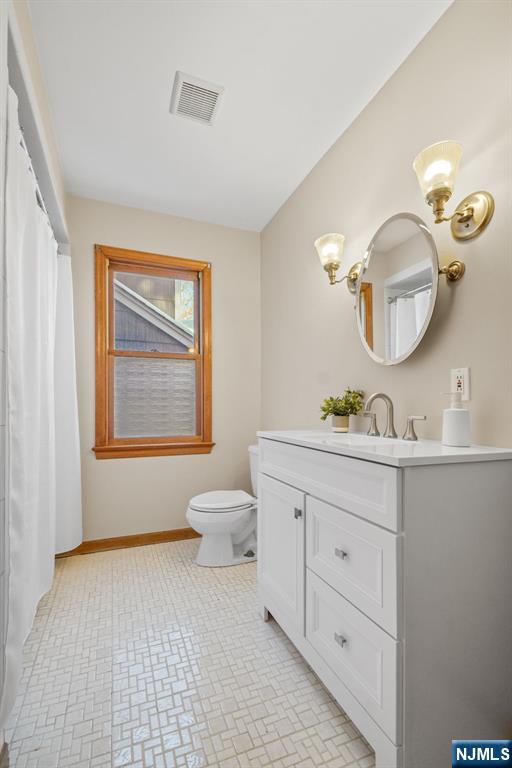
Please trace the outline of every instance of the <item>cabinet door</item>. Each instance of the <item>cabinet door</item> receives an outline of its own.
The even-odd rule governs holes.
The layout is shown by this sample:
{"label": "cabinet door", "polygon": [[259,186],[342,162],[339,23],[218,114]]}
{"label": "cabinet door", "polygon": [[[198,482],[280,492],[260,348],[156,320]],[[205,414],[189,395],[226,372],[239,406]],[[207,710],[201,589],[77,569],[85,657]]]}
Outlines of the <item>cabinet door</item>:
{"label": "cabinet door", "polygon": [[287,632],[304,634],[305,547],[304,526],[304,493],[290,486],[260,474],[259,479],[258,510],[258,580],[262,602]]}

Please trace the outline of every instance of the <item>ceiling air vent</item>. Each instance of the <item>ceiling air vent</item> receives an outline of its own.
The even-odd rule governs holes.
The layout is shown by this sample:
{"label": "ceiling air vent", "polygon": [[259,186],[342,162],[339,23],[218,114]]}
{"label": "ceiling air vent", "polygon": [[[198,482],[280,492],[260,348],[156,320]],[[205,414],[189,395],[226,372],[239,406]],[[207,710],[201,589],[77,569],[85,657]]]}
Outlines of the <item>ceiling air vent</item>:
{"label": "ceiling air vent", "polygon": [[171,113],[183,116],[210,125],[212,124],[218,110],[221,95],[225,91],[223,87],[190,75],[177,71],[174,83],[170,109]]}

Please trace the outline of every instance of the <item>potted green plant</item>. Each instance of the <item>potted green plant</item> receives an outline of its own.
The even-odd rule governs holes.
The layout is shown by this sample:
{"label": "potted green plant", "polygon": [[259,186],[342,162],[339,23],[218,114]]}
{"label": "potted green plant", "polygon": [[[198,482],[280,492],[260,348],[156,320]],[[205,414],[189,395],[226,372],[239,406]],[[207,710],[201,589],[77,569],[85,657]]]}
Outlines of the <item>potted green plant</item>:
{"label": "potted green plant", "polygon": [[363,408],[363,399],[364,393],[359,390],[346,389],[344,393],[341,397],[330,397],[325,399],[321,407],[321,418],[324,422],[328,416],[332,416],[332,430],[336,432],[348,432],[349,424],[349,416],[359,414]]}

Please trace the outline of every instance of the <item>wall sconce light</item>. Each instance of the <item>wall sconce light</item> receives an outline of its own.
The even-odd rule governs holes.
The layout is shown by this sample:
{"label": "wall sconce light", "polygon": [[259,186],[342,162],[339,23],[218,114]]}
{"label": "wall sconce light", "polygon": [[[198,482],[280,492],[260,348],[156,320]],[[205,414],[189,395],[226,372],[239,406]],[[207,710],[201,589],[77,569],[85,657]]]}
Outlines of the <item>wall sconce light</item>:
{"label": "wall sconce light", "polygon": [[336,273],[340,266],[342,256],[345,237],[341,234],[335,233],[330,233],[322,236],[317,239],[314,244],[318,254],[322,266],[329,276],[329,283],[332,285],[346,281],[348,290],[355,295],[357,281],[363,264],[360,261],[353,264],[348,273],[340,279],[336,280]]}
{"label": "wall sconce light", "polygon": [[491,194],[485,191],[474,192],[466,197],[457,205],[455,213],[448,217],[444,216],[445,205],[452,195],[462,153],[462,146],[454,141],[447,140],[436,143],[424,149],[418,154],[413,163],[420,187],[427,203],[432,206],[436,224],[450,220],[453,239],[464,241],[474,238],[485,229],[492,217],[494,210],[494,200]]}

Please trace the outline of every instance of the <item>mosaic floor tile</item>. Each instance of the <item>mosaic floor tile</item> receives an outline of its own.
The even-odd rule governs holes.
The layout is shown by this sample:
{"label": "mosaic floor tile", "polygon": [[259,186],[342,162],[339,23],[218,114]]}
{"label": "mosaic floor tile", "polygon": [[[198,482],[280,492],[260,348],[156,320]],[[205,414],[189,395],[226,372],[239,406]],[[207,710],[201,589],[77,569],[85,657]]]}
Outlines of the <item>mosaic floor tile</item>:
{"label": "mosaic floor tile", "polygon": [[192,563],[198,544],[192,540],[69,558],[58,560],[53,588],[40,605],[33,630],[27,641],[20,689],[8,729],[11,768],[210,768],[311,768],[374,768],[374,755],[366,742],[334,701],[275,622],[263,623],[256,609],[256,564],[216,569],[199,568]]}

